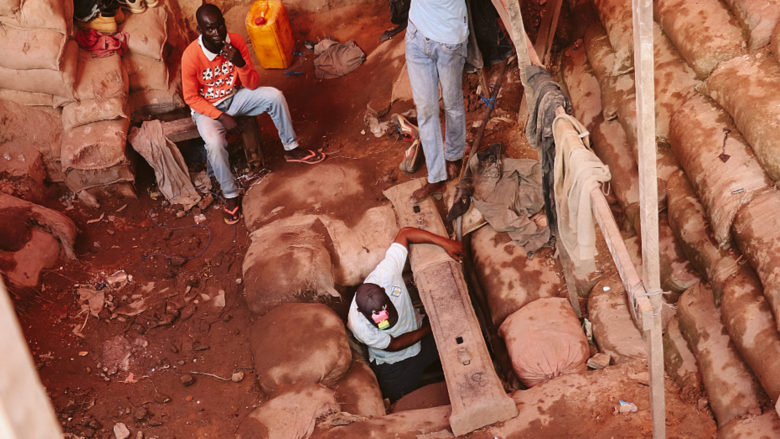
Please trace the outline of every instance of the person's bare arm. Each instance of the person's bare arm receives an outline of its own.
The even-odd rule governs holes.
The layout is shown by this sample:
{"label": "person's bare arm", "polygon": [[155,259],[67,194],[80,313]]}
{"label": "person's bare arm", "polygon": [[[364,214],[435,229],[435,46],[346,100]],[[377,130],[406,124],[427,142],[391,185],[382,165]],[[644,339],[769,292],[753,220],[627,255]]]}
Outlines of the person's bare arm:
{"label": "person's bare arm", "polygon": [[430,324],[426,321],[419,329],[403,334],[398,337],[391,337],[391,343],[383,350],[390,351],[397,351],[403,349],[412,345],[431,333],[431,329]]}
{"label": "person's bare arm", "polygon": [[437,245],[441,247],[456,261],[461,262],[463,254],[462,243],[418,228],[406,227],[400,230],[393,241],[399,243],[408,249],[410,243],[428,243]]}

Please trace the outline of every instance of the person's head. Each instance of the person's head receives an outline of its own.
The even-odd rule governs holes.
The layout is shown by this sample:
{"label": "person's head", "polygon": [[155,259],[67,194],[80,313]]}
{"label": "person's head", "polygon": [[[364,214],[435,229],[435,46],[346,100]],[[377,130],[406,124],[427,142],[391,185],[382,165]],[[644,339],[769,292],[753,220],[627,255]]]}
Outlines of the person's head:
{"label": "person's head", "polygon": [[398,319],[397,311],[382,287],[375,284],[369,283],[365,283],[359,286],[355,294],[355,300],[358,309],[372,325],[380,329],[388,329],[394,325]]}
{"label": "person's head", "polygon": [[218,53],[221,51],[227,36],[227,31],[223,15],[220,9],[215,5],[206,3],[199,7],[196,12],[197,29],[203,37],[203,42],[206,47],[213,52]]}

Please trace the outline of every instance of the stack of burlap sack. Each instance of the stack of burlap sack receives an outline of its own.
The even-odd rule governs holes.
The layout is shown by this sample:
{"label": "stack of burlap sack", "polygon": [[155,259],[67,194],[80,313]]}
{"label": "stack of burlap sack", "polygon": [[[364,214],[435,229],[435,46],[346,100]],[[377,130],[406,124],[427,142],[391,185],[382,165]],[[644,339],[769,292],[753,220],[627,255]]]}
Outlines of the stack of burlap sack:
{"label": "stack of burlap sack", "polygon": [[[780,3],[768,0],[704,0],[697,2],[662,0],[654,2],[655,107],[660,205],[660,231],[675,238],[675,252],[661,250],[663,288],[683,295],[667,295],[668,302],[677,301],[678,313],[667,326],[666,352],[667,372],[685,389],[704,390],[723,435],[747,430],[736,419],[769,419],[768,429],[780,429],[780,419],[772,408],[780,396],[780,383],[775,372],[780,365],[780,234],[776,212],[780,202],[776,184],[780,176],[780,145],[775,134],[780,123],[780,49]],[[593,133],[594,150],[612,169],[613,185],[631,189],[615,190],[615,196],[634,225],[639,225],[632,213],[638,201],[636,151],[636,123],[631,4],[618,0],[595,0],[595,21],[585,33],[583,44],[571,47],[564,58],[564,78],[575,108]],[[701,279],[701,283],[683,282],[682,271],[673,268],[685,266]],[[664,275],[664,258],[673,263]],[[594,336],[601,347],[597,329],[594,321]]]}

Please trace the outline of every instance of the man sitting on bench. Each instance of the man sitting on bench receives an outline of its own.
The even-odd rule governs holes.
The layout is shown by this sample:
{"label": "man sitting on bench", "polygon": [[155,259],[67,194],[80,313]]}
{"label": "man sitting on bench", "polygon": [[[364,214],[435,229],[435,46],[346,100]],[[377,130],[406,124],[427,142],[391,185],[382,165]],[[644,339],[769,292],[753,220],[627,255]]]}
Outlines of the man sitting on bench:
{"label": "man sitting on bench", "polygon": [[428,320],[419,322],[402,275],[410,243],[428,243],[440,246],[454,259],[460,261],[462,257],[462,243],[417,228],[405,227],[399,231],[384,258],[357,289],[348,313],[348,326],[357,340],[367,345],[371,367],[377,378],[383,395],[394,402],[402,396],[416,389],[426,368],[439,358]]}
{"label": "man sitting on bench", "polygon": [[224,217],[226,224],[236,224],[240,218],[239,191],[230,168],[225,132],[237,127],[234,116],[254,116],[267,112],[278,130],[286,161],[314,164],[326,159],[324,154],[310,149],[300,148],[292,124],[290,113],[284,96],[278,89],[271,87],[259,87],[259,75],[252,65],[246,42],[238,33],[227,32],[223,15],[217,5],[203,4],[196,12],[197,28],[201,35],[186,48],[182,56],[182,83],[184,100],[189,106],[198,131],[205,143],[208,160],[225,198]]}

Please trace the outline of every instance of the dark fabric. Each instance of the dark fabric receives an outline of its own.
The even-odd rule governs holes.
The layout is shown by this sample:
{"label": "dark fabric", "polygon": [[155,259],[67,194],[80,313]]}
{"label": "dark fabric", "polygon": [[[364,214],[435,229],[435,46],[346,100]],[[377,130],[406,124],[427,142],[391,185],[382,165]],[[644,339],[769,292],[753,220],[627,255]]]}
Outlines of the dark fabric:
{"label": "dark fabric", "polygon": [[503,30],[499,25],[498,20],[499,15],[491,1],[485,0],[470,0],[470,7],[471,17],[478,47],[486,64],[491,64],[505,59],[511,53],[512,48]]}
{"label": "dark fabric", "polygon": [[411,392],[419,387],[421,377],[426,368],[434,363],[438,360],[438,353],[433,336],[429,334],[421,340],[421,350],[419,354],[396,363],[390,364],[376,364],[372,362],[370,365],[376,376],[384,397],[389,398],[393,403],[404,395]]}
{"label": "dark fabric", "polygon": [[525,131],[530,144],[540,150],[543,175],[542,186],[545,202],[545,211],[551,231],[557,230],[557,217],[555,208],[554,189],[554,169],[555,147],[552,124],[556,117],[555,111],[558,106],[562,106],[567,114],[572,114],[572,106],[569,98],[546,70],[538,66],[530,65],[524,73],[527,78],[527,92],[529,111],[529,118]]}
{"label": "dark fabric", "polygon": [[408,14],[410,7],[411,0],[389,0],[389,3],[391,15],[391,23],[398,25],[406,25],[408,21]]}

